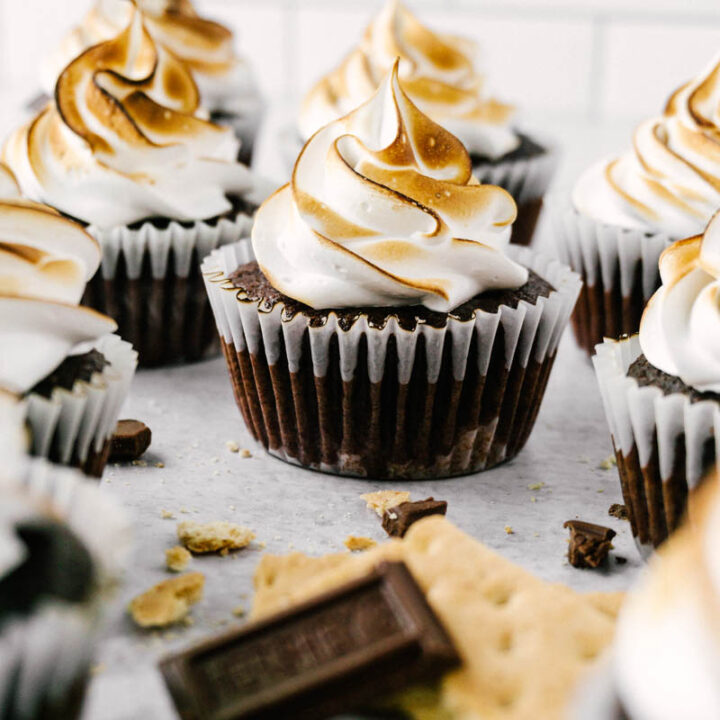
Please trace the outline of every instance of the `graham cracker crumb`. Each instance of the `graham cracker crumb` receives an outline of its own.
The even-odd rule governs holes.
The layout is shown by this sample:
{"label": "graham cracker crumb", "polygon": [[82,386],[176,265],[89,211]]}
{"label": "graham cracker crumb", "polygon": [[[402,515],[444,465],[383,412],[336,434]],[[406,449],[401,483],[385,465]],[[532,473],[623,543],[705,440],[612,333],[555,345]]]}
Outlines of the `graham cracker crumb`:
{"label": "graham cracker crumb", "polygon": [[545,482],[536,482],[538,483],[533,483],[529,485],[528,484],[528,489],[532,491],[536,491],[541,489],[545,486]]}
{"label": "graham cracker crumb", "polygon": [[354,552],[357,551],[364,551],[372,548],[378,545],[376,541],[367,537],[349,535],[344,541],[344,544],[347,549]]}
{"label": "graham cracker crumb", "polygon": [[232,614],[237,617],[242,617],[246,614],[246,610],[243,606],[239,605],[240,606],[236,606],[232,611]]}
{"label": "graham cracker crumb", "polygon": [[106,666],[101,663],[97,663],[90,668],[90,673],[93,677],[101,674],[106,671]]}
{"label": "graham cracker crumb", "polygon": [[172,511],[165,509],[161,509],[161,518],[164,519],[174,519],[174,514]]}
{"label": "graham cracker crumb", "polygon": [[240,457],[245,459],[253,457],[249,449],[242,448],[239,453]]}
{"label": "graham cracker crumb", "polygon": [[508,525],[506,525],[504,529],[505,533],[509,535],[515,534],[514,533],[514,531],[512,527]]}
{"label": "graham cracker crumb", "polygon": [[246,547],[255,538],[255,534],[248,528],[224,521],[217,521],[204,524],[186,520],[178,525],[177,532],[180,542],[189,550],[194,553],[228,552]]}
{"label": "graham cracker crumb", "polygon": [[141,467],[147,467],[148,465],[147,461],[143,460],[133,460],[131,464],[134,466]]}
{"label": "graham cracker crumb", "polygon": [[155,463],[155,467],[160,469],[165,468],[165,463],[160,461]]}
{"label": "graham cracker crumb", "polygon": [[202,599],[204,584],[204,577],[202,573],[194,572],[166,580],[154,586],[144,593],[134,598],[130,604],[129,611],[135,623],[142,628],[154,627],[166,627],[183,619],[189,611],[190,607]]}
{"label": "graham cracker crumb", "polygon": [[167,569],[173,572],[181,572],[185,570],[192,558],[191,554],[183,546],[174,546],[174,547],[166,550],[166,565]]}
{"label": "graham cracker crumb", "polygon": [[599,463],[599,468],[603,470],[609,470],[617,465],[617,459],[615,455],[611,455]]}
{"label": "graham cracker crumb", "polygon": [[368,508],[375,511],[381,518],[388,509],[409,501],[411,496],[409,492],[405,491],[383,490],[381,491],[367,493],[360,496],[365,501]]}
{"label": "graham cracker crumb", "polygon": [[235,441],[229,440],[227,441],[226,442],[226,446],[228,450],[232,453],[237,453],[241,450],[239,446]]}
{"label": "graham cracker crumb", "polygon": [[530,502],[534,503],[538,501],[537,500],[536,496],[531,496],[530,501]]}

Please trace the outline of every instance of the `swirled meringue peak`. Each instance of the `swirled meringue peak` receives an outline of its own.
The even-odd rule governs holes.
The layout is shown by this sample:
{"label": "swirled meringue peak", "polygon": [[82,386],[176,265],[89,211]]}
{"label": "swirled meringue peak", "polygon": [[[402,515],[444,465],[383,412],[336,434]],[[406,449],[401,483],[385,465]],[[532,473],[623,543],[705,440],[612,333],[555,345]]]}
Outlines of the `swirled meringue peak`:
{"label": "swirled meringue peak", "polygon": [[399,0],[388,0],[382,11],[366,30],[361,44],[348,55],[337,68],[319,81],[304,99],[299,118],[299,128],[302,138],[307,139],[319,128],[353,110],[370,97],[393,66],[396,58],[400,57],[400,74],[404,90],[421,111],[459,137],[470,152],[497,159],[519,146],[519,137],[509,125],[514,108],[487,97],[484,91],[484,81],[476,66],[478,47],[470,39],[438,34],[423,26]]}
{"label": "swirled meringue peak", "polygon": [[640,331],[640,341],[643,352],[651,364],[669,374],[680,377],[686,384],[701,392],[720,393],[720,214],[715,214],[703,235],[676,242],[664,252],[660,259],[661,287],[650,300],[643,315]]}
{"label": "swirled meringue peak", "polygon": [[31,122],[13,133],[4,147],[4,159],[15,173],[25,195],[93,225],[104,228],[133,223],[154,216],[187,221],[207,219],[232,209],[227,193],[243,193],[253,186],[248,168],[234,161],[239,147],[232,131],[199,118],[199,92],[187,67],[164,48],[154,42],[144,26],[142,14],[136,11],[129,26],[114,39],[90,48],[69,64],[61,74],[56,85],[55,100]]}
{"label": "swirled meringue peak", "polygon": [[[134,4],[142,11],[147,29],[155,40],[188,66],[200,89],[203,105],[211,110],[229,110],[245,100],[248,93],[255,94],[256,90],[250,66],[235,53],[233,32],[223,25],[199,16],[190,0],[135,0]],[[44,64],[42,81],[45,88],[53,89],[58,76],[66,65],[88,48],[113,38],[127,26],[132,18],[133,4],[127,0],[97,0],[76,27],[72,28]]]}
{"label": "swirled meringue peak", "polygon": [[251,238],[258,262],[271,284],[283,293],[316,309],[423,304],[430,309],[447,312],[485,290],[520,287],[527,281],[528,271],[504,255],[517,209],[511,196],[501,188],[479,184],[472,174],[470,157],[458,139],[422,114],[401,89],[396,64],[373,97],[355,111],[318,131],[305,146],[297,160],[290,183],[270,197],[258,211]]}
{"label": "swirled meringue peak", "polygon": [[617,158],[602,161],[589,169],[580,179],[574,189],[573,198],[576,209],[598,221],[632,229],[664,233],[678,239],[701,233],[714,213],[720,206],[720,54],[698,78],[676,90],[667,102],[663,116],[644,121],[635,131],[632,151]]}
{"label": "swirled meringue peak", "polygon": [[116,330],[117,326],[113,320],[88,308],[8,294],[0,294],[0,346],[4,350],[0,355],[0,385],[18,393],[26,393],[56,368],[70,354],[80,345],[93,341]]}
{"label": "swirled meringue peak", "polygon": [[96,272],[100,264],[101,254],[97,242],[79,225],[46,206],[19,199],[13,174],[0,162],[0,293],[10,293],[76,304],[80,301],[87,282]]}

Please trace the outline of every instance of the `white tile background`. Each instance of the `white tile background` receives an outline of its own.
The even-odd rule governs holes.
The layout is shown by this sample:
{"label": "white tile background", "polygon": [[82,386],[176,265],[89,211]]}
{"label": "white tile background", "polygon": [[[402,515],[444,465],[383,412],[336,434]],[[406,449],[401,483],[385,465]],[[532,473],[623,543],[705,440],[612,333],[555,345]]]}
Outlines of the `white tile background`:
{"label": "white tile background", "polygon": [[[716,0],[407,0],[429,25],[477,37],[483,46],[489,83],[503,98],[516,102],[528,115],[538,111],[547,116],[571,114],[595,120],[642,116],[660,109],[669,89],[696,73],[720,48],[720,3]],[[335,63],[359,37],[365,24],[380,5],[380,0],[195,0],[201,12],[233,25],[239,35],[239,48],[254,61],[266,95],[272,100],[296,100],[320,73]],[[0,0],[0,83],[22,88],[34,86],[38,58],[54,43],[62,31],[81,15],[91,0]]]}

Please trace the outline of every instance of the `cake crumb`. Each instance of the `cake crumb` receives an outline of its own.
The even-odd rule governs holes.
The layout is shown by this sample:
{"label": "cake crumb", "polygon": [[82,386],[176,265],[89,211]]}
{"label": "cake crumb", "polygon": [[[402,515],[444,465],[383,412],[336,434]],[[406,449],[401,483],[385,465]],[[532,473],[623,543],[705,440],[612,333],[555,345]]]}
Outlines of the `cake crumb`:
{"label": "cake crumb", "polygon": [[608,513],[609,515],[618,519],[627,521],[629,519],[628,510],[626,505],[617,503],[613,503],[609,508]]}
{"label": "cake crumb", "polygon": [[364,494],[360,496],[365,501],[368,508],[375,511],[378,516],[382,517],[387,510],[410,500],[411,494],[406,491],[383,490]]}
{"label": "cake crumb", "polygon": [[617,465],[617,459],[615,455],[611,455],[606,458],[599,463],[599,468],[603,470],[609,470]]}
{"label": "cake crumb", "polygon": [[224,521],[217,521],[203,524],[192,521],[185,521],[178,525],[177,532],[180,542],[189,550],[194,553],[227,552],[247,547],[256,535],[248,528]]}
{"label": "cake crumb", "polygon": [[172,511],[165,509],[161,509],[161,518],[164,519],[174,519],[174,514]]}
{"label": "cake crumb", "polygon": [[508,525],[507,524],[504,528],[505,533],[509,535],[515,534],[514,533],[514,531],[512,527]]}
{"label": "cake crumb", "polygon": [[371,538],[351,535],[344,540],[344,544],[347,549],[353,552],[358,551],[364,551],[372,548],[376,546],[377,542]]}
{"label": "cake crumb", "polygon": [[166,566],[169,571],[176,572],[181,572],[185,570],[192,558],[190,552],[182,546],[175,546],[165,551],[166,559]]}
{"label": "cake crumb", "polygon": [[232,614],[236,617],[243,617],[246,613],[246,611],[244,607],[240,605],[239,605],[234,608],[233,607]]}
{"label": "cake crumb", "polygon": [[239,445],[234,441],[230,440],[226,441],[226,446],[228,450],[232,453],[239,453],[240,449]]}
{"label": "cake crumb", "polygon": [[130,604],[129,609],[132,618],[137,625],[144,628],[153,627],[166,627],[182,620],[186,617],[191,607],[202,599],[205,579],[202,573],[194,572],[166,580],[154,586],[142,594],[135,597]]}
{"label": "cake crumb", "polygon": [[240,457],[245,459],[253,457],[249,449],[244,448],[239,451],[239,453]]}

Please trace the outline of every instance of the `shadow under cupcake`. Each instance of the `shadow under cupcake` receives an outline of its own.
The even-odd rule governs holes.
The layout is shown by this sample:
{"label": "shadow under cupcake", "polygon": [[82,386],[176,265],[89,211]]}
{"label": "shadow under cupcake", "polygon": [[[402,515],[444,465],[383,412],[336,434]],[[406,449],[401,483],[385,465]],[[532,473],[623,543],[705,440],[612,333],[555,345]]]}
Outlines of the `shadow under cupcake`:
{"label": "shadow under cupcake", "polygon": [[450,476],[486,469],[515,456],[522,449],[533,427],[560,339],[579,291],[578,277],[562,265],[508,244],[516,204],[503,189],[474,183],[469,155],[457,139],[420,113],[401,89],[396,67],[372,99],[346,117],[323,128],[306,145],[296,163],[292,183],[276,192],[260,207],[252,239],[218,249],[204,263],[202,269],[228,364],[236,399],[250,432],[274,455],[303,466],[335,473],[381,478],[416,478]]}

